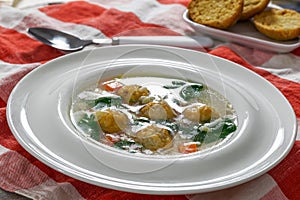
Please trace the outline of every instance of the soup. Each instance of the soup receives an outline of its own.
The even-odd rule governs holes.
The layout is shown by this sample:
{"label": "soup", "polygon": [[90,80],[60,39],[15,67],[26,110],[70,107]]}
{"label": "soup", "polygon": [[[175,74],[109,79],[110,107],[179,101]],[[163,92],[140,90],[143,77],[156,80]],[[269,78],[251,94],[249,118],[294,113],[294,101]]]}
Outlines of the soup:
{"label": "soup", "polygon": [[198,152],[218,144],[234,132],[237,128],[237,119],[235,111],[229,101],[219,93],[202,83],[191,82],[177,79],[157,77],[130,77],[128,78],[116,78],[103,82],[97,83],[96,86],[92,86],[79,93],[74,100],[71,109],[71,117],[75,125],[81,133],[95,141],[127,152],[155,155],[171,155],[186,154]]}

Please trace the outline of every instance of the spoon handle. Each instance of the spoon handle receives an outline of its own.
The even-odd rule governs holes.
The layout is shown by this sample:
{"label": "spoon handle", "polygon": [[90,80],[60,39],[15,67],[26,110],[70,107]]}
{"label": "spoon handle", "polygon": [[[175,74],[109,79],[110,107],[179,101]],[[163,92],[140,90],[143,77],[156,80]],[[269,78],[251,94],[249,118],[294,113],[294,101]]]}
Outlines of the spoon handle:
{"label": "spoon handle", "polygon": [[205,48],[213,46],[213,41],[211,38],[203,36],[192,37],[184,36],[122,36],[118,37],[114,37],[113,40],[112,45],[116,45],[135,44],[147,44],[160,45],[173,46],[185,48],[194,49]]}
{"label": "spoon handle", "polygon": [[111,45],[117,45],[136,44],[148,44],[159,45],[172,46],[185,48],[192,49],[198,49],[205,48],[213,46],[213,41],[211,38],[203,36],[187,37],[189,36],[122,36],[118,37],[114,37],[111,39],[107,38],[101,39],[94,39],[93,42],[94,44],[98,44],[102,46]]}

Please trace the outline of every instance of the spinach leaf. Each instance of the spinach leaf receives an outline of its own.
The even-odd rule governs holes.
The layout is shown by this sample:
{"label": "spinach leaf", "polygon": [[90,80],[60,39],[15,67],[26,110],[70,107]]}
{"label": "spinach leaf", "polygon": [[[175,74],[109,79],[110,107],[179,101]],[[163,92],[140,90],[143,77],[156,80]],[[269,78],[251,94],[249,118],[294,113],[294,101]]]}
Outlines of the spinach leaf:
{"label": "spinach leaf", "polygon": [[133,141],[126,140],[122,140],[120,141],[119,141],[115,143],[114,142],[114,147],[121,149],[126,149],[132,145],[136,143]]}
{"label": "spinach leaf", "polygon": [[96,122],[95,115],[90,115],[84,114],[83,119],[82,117],[78,124],[83,130],[85,132],[89,134],[90,134],[91,138],[92,138],[98,141],[99,140],[100,128],[97,121]]}
{"label": "spinach leaf", "polygon": [[219,139],[220,138],[224,139],[227,135],[228,135],[233,132],[237,129],[237,127],[233,121],[227,118],[225,118],[225,119],[216,125],[213,129],[213,131],[218,132],[220,133]]}
{"label": "spinach leaf", "polygon": [[180,125],[178,128],[178,129],[181,133],[181,135],[184,135],[186,137],[191,138],[198,134],[198,126],[188,125]]}
{"label": "spinach leaf", "polygon": [[176,132],[180,129],[179,128],[178,124],[174,123],[175,122],[165,121],[159,121],[159,124],[163,125],[169,128],[174,132]]}
{"label": "spinach leaf", "polygon": [[163,87],[163,88],[168,89],[175,89],[181,87],[177,85],[166,85],[164,86]]}
{"label": "spinach leaf", "polygon": [[141,152],[146,149],[142,145],[131,140],[121,140],[123,141],[116,142],[114,145],[114,147],[122,150],[125,150],[130,153],[136,153]]}
{"label": "spinach leaf", "polygon": [[198,134],[194,136],[193,140],[194,142],[198,142],[203,143],[203,142],[207,136],[207,131],[198,131]]}
{"label": "spinach leaf", "polygon": [[118,107],[122,105],[122,99],[119,97],[101,97],[95,100],[95,105],[99,106],[100,108],[105,107],[116,106]]}
{"label": "spinach leaf", "polygon": [[175,89],[180,87],[186,84],[185,82],[181,81],[174,81],[170,82],[173,84],[171,85],[162,86],[164,87],[162,88],[169,89]]}
{"label": "spinach leaf", "polygon": [[150,123],[150,120],[149,119],[144,117],[139,117],[141,118],[135,118],[133,124],[136,125],[143,125],[143,123]]}
{"label": "spinach leaf", "polygon": [[202,130],[201,125],[198,129],[198,134],[194,136],[193,141],[195,141],[203,143],[210,143],[216,141],[220,139],[223,139],[231,133],[235,131],[237,128],[237,127],[233,121],[227,118],[223,118],[219,123],[215,124],[209,124],[205,126],[207,126],[207,130],[203,128]]}
{"label": "spinach leaf", "polygon": [[182,86],[186,84],[186,82],[180,81],[172,81],[172,83],[173,85]]}
{"label": "spinach leaf", "polygon": [[194,85],[190,85],[183,87],[181,91],[180,90],[180,95],[183,99],[187,101],[197,97],[200,97],[201,96],[201,92],[204,88],[204,85],[200,84],[192,84]]}

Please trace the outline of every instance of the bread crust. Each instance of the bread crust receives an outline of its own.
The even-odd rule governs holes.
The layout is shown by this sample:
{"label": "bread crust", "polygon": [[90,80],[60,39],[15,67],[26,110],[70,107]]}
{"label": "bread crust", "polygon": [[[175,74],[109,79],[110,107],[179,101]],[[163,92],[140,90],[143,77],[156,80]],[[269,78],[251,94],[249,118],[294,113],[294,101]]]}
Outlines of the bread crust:
{"label": "bread crust", "polygon": [[220,29],[227,29],[233,25],[239,20],[242,13],[244,0],[193,0],[188,4],[189,16],[194,22],[208,26]]}
{"label": "bread crust", "polygon": [[271,0],[244,0],[244,3],[243,10],[242,14],[240,18],[241,21],[247,20],[251,18],[255,15],[261,12],[266,8],[270,1]]}
{"label": "bread crust", "polygon": [[277,40],[288,40],[293,39],[299,36],[300,34],[300,14],[296,11],[288,9],[271,9],[263,12],[254,16],[254,21],[253,19],[254,24],[258,31],[262,33],[270,38]]}

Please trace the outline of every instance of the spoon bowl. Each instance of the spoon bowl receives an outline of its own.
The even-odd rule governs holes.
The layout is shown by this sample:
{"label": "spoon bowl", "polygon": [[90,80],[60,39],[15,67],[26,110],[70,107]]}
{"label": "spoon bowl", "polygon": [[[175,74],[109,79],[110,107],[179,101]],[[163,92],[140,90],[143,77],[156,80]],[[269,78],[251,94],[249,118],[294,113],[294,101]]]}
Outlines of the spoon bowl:
{"label": "spoon bowl", "polygon": [[84,47],[88,45],[93,44],[93,40],[83,40],[77,37],[64,32],[58,31],[54,29],[42,28],[29,28],[28,31],[33,36],[40,41],[48,45],[61,50],[70,51],[75,51],[83,49]]}

